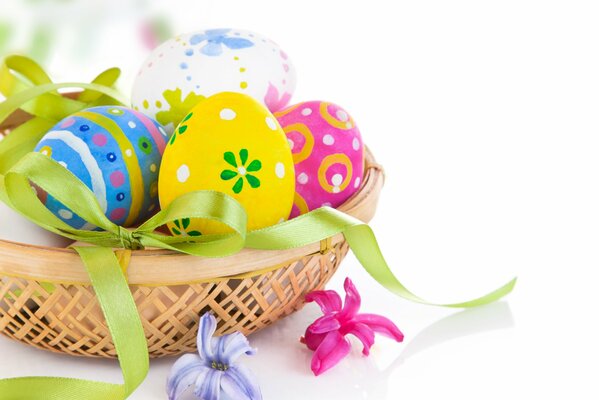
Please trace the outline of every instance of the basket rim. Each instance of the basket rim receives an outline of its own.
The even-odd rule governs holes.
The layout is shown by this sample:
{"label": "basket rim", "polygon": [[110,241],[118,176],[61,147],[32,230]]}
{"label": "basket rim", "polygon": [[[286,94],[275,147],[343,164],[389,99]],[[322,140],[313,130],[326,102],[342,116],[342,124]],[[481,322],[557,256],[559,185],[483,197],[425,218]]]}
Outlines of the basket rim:
{"label": "basket rim", "polygon": [[[326,241],[318,242],[297,248],[284,250],[259,250],[246,248],[233,255],[219,258],[211,258],[192,256],[162,249],[149,249],[132,251],[126,273],[130,284],[148,286],[166,286],[187,284],[257,274],[267,269],[273,270],[283,266],[294,260],[329,249],[345,239],[339,234]],[[29,244],[0,239],[0,275],[65,284],[87,284],[91,283],[79,257],[73,249]],[[365,165],[364,176],[359,190],[337,209],[368,223],[374,215],[380,192],[384,183],[384,170],[376,161],[371,151],[365,145]],[[121,250],[121,255],[128,253]]]}

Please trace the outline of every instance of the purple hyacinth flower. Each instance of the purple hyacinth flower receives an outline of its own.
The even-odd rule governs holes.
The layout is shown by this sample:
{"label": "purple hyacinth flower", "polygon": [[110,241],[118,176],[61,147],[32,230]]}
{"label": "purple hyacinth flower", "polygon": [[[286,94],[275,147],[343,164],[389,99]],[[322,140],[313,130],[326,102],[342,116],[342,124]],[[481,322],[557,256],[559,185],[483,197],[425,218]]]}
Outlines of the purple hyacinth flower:
{"label": "purple hyacinth flower", "polygon": [[256,350],[251,347],[246,337],[239,332],[219,337],[213,337],[217,325],[215,317],[211,313],[206,313],[201,317],[197,339],[198,354],[187,354],[178,359],[173,366],[167,381],[167,392],[170,400],[177,400],[190,386],[195,385],[194,394],[201,400],[219,400],[222,391],[232,400],[262,400],[261,392],[255,378],[249,370],[243,366],[236,363],[237,358],[243,354],[250,355],[255,354]]}

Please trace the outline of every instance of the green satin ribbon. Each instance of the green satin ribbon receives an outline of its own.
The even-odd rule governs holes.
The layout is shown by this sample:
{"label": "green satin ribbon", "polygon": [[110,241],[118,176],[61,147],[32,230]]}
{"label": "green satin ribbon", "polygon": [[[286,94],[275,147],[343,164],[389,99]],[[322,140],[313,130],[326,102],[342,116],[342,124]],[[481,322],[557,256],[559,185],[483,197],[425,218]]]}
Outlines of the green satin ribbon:
{"label": "green satin ribbon", "polygon": [[[386,288],[401,297],[424,304],[433,304],[411,293],[395,276],[387,264],[372,231],[368,225],[335,209],[322,208],[275,226],[248,232],[246,211],[235,199],[222,193],[209,191],[192,192],[178,198],[139,227],[131,230],[116,225],[106,218],[92,192],[70,172],[48,157],[38,153],[31,153],[34,138],[39,138],[46,126],[43,122],[66,116],[72,111],[70,101],[63,103],[56,90],[65,86],[90,90],[80,94],[78,108],[87,102],[106,101],[106,96],[117,99],[119,95],[103,83],[81,84],[52,84],[42,70],[32,67],[33,71],[28,76],[29,88],[16,83],[0,84],[0,90],[16,90],[0,107],[0,122],[18,108],[26,109],[37,115],[38,122],[25,124],[14,130],[0,145],[0,177],[0,199],[29,219],[43,228],[74,240],[90,243],[94,247],[76,247],[89,274],[112,336],[123,373],[124,384],[114,384],[63,378],[33,377],[0,380],[0,399],[103,399],[125,399],[144,379],[148,370],[148,353],[142,326],[124,275],[112,248],[138,249],[156,247],[202,257],[221,257],[233,254],[245,247],[268,250],[280,250],[300,247],[323,240],[342,233],[359,261],[371,276]],[[218,221],[230,228],[231,233],[222,235],[207,235],[196,237],[170,236],[156,232],[157,227],[181,218],[203,218]],[[46,209],[31,189],[29,182],[33,182],[88,222],[99,227],[103,231],[86,231],[72,228]],[[449,307],[472,307],[492,302],[508,294],[515,287],[514,279],[500,288],[475,300],[453,304],[435,304]],[[12,151],[16,151],[20,157],[7,158],[6,164],[1,163]],[[28,61],[20,60],[19,66],[27,72]],[[44,109],[54,101],[60,105],[52,110]],[[0,68],[0,83],[4,79]]]}
{"label": "green satin ribbon", "polygon": [[49,377],[29,377],[5,379],[0,380],[0,400],[124,400],[145,380],[149,366],[149,360],[145,336],[135,303],[130,293],[126,279],[112,250],[108,248],[98,247],[76,247],[75,249],[80,255],[93,284],[96,295],[104,313],[118,356],[125,384],[114,384],[80,379]]}
{"label": "green satin ribbon", "polygon": [[[95,106],[108,104],[113,105],[122,105],[128,103],[123,97],[113,86],[120,75],[120,70],[116,68],[109,69],[101,73],[90,84],[80,83],[69,83],[57,84],[53,83],[43,69],[32,60],[21,56],[9,56],[0,65],[0,93],[8,99],[0,105],[0,122],[4,120],[19,108],[34,116],[32,119],[14,129],[9,136],[3,139],[0,149],[0,173],[4,173],[22,157],[32,150],[46,132],[60,120],[83,109]],[[72,98],[60,96],[58,89],[85,89]]]}

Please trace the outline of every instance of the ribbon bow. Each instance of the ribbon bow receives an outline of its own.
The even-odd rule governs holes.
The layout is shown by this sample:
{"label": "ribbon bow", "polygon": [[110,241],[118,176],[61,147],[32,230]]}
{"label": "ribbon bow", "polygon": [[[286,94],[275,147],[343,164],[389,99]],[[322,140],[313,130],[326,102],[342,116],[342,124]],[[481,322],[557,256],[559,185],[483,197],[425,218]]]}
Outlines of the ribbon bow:
{"label": "ribbon bow", "polygon": [[[0,399],[72,399],[124,400],[144,379],[148,370],[148,353],[144,332],[124,274],[113,248],[138,249],[156,247],[196,256],[221,257],[236,253],[245,247],[268,250],[279,250],[305,246],[342,233],[362,266],[383,286],[401,297],[424,304],[433,304],[413,294],[397,279],[388,266],[368,225],[340,211],[330,208],[322,208],[274,226],[247,232],[247,213],[237,200],[220,192],[206,191],[192,192],[181,196],[140,226],[131,230],[118,226],[106,218],[92,192],[74,175],[47,156],[31,151],[44,133],[60,119],[84,108],[103,103],[123,103],[112,85],[118,76],[116,68],[106,71],[90,84],[53,84],[37,63],[22,57],[9,57],[0,68],[0,91],[8,97],[0,106],[0,123],[19,107],[33,115],[33,119],[16,128],[0,144],[0,199],[43,228],[71,239],[91,243],[93,247],[75,247],[88,272],[111,333],[124,377],[124,384],[113,384],[75,379],[40,377],[5,379],[0,381]],[[217,221],[229,227],[231,233],[195,237],[171,236],[156,232],[157,228],[175,220],[184,218],[205,218]],[[31,189],[32,181],[86,221],[102,229],[96,232],[72,228],[46,209]],[[514,279],[502,287],[480,298],[461,303],[442,305],[449,307],[472,307],[492,302],[510,293],[516,283]],[[56,91],[66,87],[86,89],[75,99],[66,99]],[[11,70],[19,73],[20,77],[10,74]]]}
{"label": "ribbon bow", "polygon": [[136,232],[132,232],[129,230],[120,226],[118,228],[118,236],[120,240],[120,247],[127,249],[136,250],[140,250],[145,249],[141,241],[141,236]]}

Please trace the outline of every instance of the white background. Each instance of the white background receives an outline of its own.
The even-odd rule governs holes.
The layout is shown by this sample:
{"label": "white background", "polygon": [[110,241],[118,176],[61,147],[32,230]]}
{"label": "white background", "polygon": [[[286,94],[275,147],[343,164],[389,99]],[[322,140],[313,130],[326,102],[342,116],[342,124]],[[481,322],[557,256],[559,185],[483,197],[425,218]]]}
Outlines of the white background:
{"label": "white background", "polygon": [[[596,377],[599,346],[597,279],[599,226],[599,10],[594,1],[462,1],[350,1],[344,1],[156,1],[153,10],[163,9],[177,21],[177,32],[209,27],[237,27],[259,31],[279,42],[295,62],[299,76],[295,102],[314,99],[334,101],[347,108],[359,124],[364,138],[388,174],[377,216],[371,224],[396,275],[416,293],[431,300],[445,302],[464,300],[488,292],[516,275],[520,278],[514,293],[498,304],[466,311],[420,306],[397,298],[376,285],[350,255],[328,287],[341,290],[343,278],[350,275],[363,295],[363,310],[390,316],[407,335],[403,345],[379,337],[369,358],[362,357],[357,342],[353,353],[334,369],[315,379],[309,369],[310,353],[296,341],[319,311],[314,304],[250,338],[259,355],[243,360],[259,378],[265,399],[461,399],[551,398],[596,399],[599,395]],[[119,381],[116,362],[76,359],[32,349],[1,337],[0,342],[0,376],[61,375]],[[131,9],[98,38],[97,62],[78,63],[56,50],[49,68],[58,79],[90,79],[99,69],[117,64],[125,68],[125,92],[145,54],[127,37],[128,19],[136,17]],[[153,361],[149,377],[131,399],[164,399],[165,380],[174,358]],[[113,6],[128,2],[105,2]]]}

